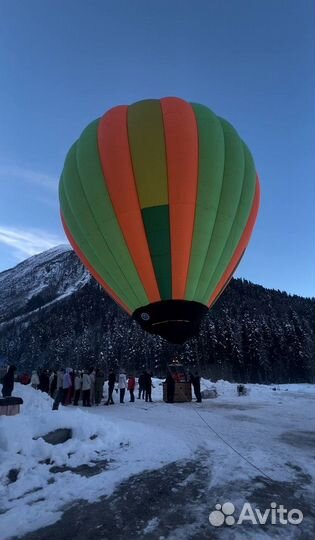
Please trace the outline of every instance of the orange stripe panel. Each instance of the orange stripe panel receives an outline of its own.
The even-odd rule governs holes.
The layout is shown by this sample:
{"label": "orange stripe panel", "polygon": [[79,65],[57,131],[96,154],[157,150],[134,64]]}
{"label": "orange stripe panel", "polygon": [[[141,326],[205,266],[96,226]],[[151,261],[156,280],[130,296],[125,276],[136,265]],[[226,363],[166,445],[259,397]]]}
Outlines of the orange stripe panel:
{"label": "orange stripe panel", "polygon": [[131,311],[120,299],[115,293],[106,283],[102,278],[95,270],[91,265],[88,260],[78,246],[75,241],[71,234],[70,230],[68,228],[62,213],[61,214],[61,218],[63,226],[69,242],[77,255],[83,264],[89,271],[96,280],[106,291],[112,298],[124,310],[131,316]]}
{"label": "orange stripe panel", "polygon": [[198,130],[194,113],[190,104],[178,98],[161,98],[165,136],[168,178],[169,204],[170,210],[171,249],[172,269],[172,299],[184,299],[189,266],[194,224],[198,177]]}
{"label": "orange stripe panel", "polygon": [[258,212],[260,201],[260,185],[258,176],[256,176],[256,187],[254,199],[252,209],[245,228],[242,235],[238,245],[228,266],[219,282],[208,303],[208,307],[210,308],[218,297],[222,288],[222,292],[224,290],[232,276],[241,258],[243,253],[247,246],[249,242],[252,231],[254,227]]}
{"label": "orange stripe panel", "polygon": [[155,302],[161,299],[152,263],[142,218],[130,154],[127,124],[127,106],[118,106],[108,111],[100,120],[98,132],[98,143],[101,163],[106,184],[120,226],[131,256],[150,302]]}

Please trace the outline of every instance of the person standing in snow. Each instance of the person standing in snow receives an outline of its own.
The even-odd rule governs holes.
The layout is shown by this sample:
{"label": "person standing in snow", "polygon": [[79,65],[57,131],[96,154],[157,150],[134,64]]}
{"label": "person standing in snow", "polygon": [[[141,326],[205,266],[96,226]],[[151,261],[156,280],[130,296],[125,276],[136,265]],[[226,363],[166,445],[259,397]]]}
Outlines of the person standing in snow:
{"label": "person standing in snow", "polygon": [[108,382],[108,398],[106,403],[105,404],[105,405],[114,404],[113,398],[112,396],[114,389],[116,380],[116,376],[114,371],[112,368],[109,373]]}
{"label": "person standing in snow", "polygon": [[49,393],[49,375],[47,371],[48,370],[42,370],[39,376],[40,386],[39,384],[39,389],[43,392]]}
{"label": "person standing in snow", "polygon": [[7,372],[4,376],[2,380],[2,386],[3,384],[2,391],[2,396],[5,397],[11,397],[12,392],[14,387],[14,372],[16,371],[16,367],[14,365],[10,365],[12,366],[9,366]]}
{"label": "person standing in snow", "polygon": [[94,367],[90,369],[89,374],[91,383],[90,396],[90,401],[91,405],[94,405],[95,403],[95,382],[96,372]]}
{"label": "person standing in snow", "polygon": [[90,398],[91,385],[91,381],[90,376],[87,370],[84,370],[83,376],[82,379],[82,396],[83,406],[86,407],[91,407]]}
{"label": "person standing in snow", "polygon": [[130,393],[130,402],[134,402],[135,401],[134,392],[136,381],[134,376],[132,375],[128,377],[128,384],[127,388]]}
{"label": "person standing in snow", "polygon": [[121,370],[118,380],[118,387],[120,391],[120,403],[124,403],[124,400],[125,392],[127,384],[126,375],[124,371],[125,370]]}
{"label": "person standing in snow", "polygon": [[71,384],[71,388],[69,396],[69,403],[71,404],[73,402],[74,398],[74,382],[75,376],[74,371],[72,368],[70,372]]}
{"label": "person standing in snow", "polygon": [[65,374],[64,372],[63,381],[63,396],[62,403],[64,406],[69,405],[70,401],[72,387],[72,383],[71,374],[72,368],[67,368]]}
{"label": "person standing in snow", "polygon": [[190,373],[190,380],[193,386],[196,399],[197,402],[200,403],[202,402],[200,387],[200,377],[198,371],[195,371],[195,373]]}
{"label": "person standing in snow", "polygon": [[34,370],[32,371],[31,382],[30,380],[32,388],[36,389],[40,388],[39,387],[40,382],[39,377],[36,370]]}
{"label": "person standing in snow", "polygon": [[140,375],[138,379],[138,387],[139,385],[138,394],[138,399],[142,398],[143,400],[145,396],[145,372],[143,371]]}
{"label": "person standing in snow", "polygon": [[53,399],[55,396],[57,385],[57,375],[55,370],[52,370],[52,371],[49,377],[49,394]]}
{"label": "person standing in snow", "polygon": [[82,385],[82,380],[79,372],[77,371],[75,372],[74,383],[74,406],[78,406],[78,402],[80,398],[80,396]]}
{"label": "person standing in snow", "polygon": [[152,399],[151,394],[153,385],[152,382],[152,374],[151,372],[147,370],[145,373],[145,399],[146,403],[148,401],[152,402]]}
{"label": "person standing in snow", "polygon": [[104,374],[100,369],[96,369],[95,378],[95,404],[98,405],[101,403],[101,400],[103,396],[104,375]]}
{"label": "person standing in snow", "polygon": [[57,373],[57,385],[56,394],[52,409],[54,410],[58,410],[59,406],[59,405],[63,400],[64,393],[63,389],[63,385],[64,369],[60,367]]}
{"label": "person standing in snow", "polygon": [[63,368],[59,368],[58,372],[57,373],[57,392],[60,388],[62,391],[63,386],[63,382],[64,370]]}

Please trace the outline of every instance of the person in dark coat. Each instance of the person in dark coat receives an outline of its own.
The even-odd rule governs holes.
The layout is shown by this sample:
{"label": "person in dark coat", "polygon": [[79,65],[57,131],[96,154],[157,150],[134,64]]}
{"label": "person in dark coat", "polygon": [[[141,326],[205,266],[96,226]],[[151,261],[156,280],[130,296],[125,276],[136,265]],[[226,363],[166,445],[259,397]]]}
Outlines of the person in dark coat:
{"label": "person in dark coat", "polygon": [[200,387],[200,377],[198,371],[195,371],[195,373],[190,373],[190,379],[193,386],[196,399],[197,402],[200,403],[202,402]]}
{"label": "person in dark coat", "polygon": [[2,389],[2,393],[3,397],[10,397],[12,393],[14,386],[14,372],[16,371],[16,367],[12,365],[10,365],[7,372],[4,376],[2,382],[3,385]]}
{"label": "person in dark coat", "polygon": [[148,371],[146,371],[145,374],[145,399],[146,403],[148,401],[152,402],[152,399],[151,394],[153,385],[152,382],[152,373]]}
{"label": "person in dark coat", "polygon": [[74,382],[75,376],[73,368],[71,372],[70,371],[70,376],[72,384],[69,399],[69,401],[71,404],[74,399],[74,392],[75,394],[74,386]]}
{"label": "person in dark coat", "polygon": [[47,371],[45,370],[39,374],[39,378],[40,382],[39,389],[43,392],[49,393],[49,375]]}
{"label": "person in dark coat", "polygon": [[49,394],[53,399],[55,396],[55,395],[57,387],[57,374],[55,370],[52,370],[52,371],[49,378]]}
{"label": "person in dark coat", "polygon": [[138,380],[138,399],[142,398],[143,400],[145,396],[145,372],[142,372],[139,377]]}
{"label": "person in dark coat", "polygon": [[116,376],[114,370],[111,369],[109,373],[108,380],[108,399],[105,405],[114,404],[114,401],[112,396],[114,389],[116,380]]}
{"label": "person in dark coat", "polygon": [[167,401],[168,403],[172,403],[174,402],[175,386],[175,381],[170,371],[169,370],[166,377]]}

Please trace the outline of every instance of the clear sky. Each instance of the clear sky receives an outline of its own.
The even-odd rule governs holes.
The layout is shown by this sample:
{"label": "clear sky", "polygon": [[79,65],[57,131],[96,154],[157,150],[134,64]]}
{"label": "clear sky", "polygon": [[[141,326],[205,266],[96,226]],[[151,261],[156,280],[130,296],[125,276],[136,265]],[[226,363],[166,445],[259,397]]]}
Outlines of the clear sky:
{"label": "clear sky", "polygon": [[314,296],[315,280],[314,232],[315,228],[315,177],[314,0],[90,0],[1,0],[0,15],[0,186],[0,271],[9,268],[30,255],[66,241],[60,224],[57,186],[66,152],[85,126],[112,106],[131,103],[144,98],[174,96],[203,103],[233,124],[252,151],[261,180],[262,200],[257,224],[249,246],[236,274],[264,286],[306,296]]}

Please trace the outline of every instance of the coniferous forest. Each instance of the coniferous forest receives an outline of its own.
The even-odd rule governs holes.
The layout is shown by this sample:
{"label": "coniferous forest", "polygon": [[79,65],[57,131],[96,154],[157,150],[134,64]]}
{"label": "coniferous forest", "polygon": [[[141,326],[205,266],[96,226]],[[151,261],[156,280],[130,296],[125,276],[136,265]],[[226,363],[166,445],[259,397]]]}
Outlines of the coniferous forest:
{"label": "coniferous forest", "polygon": [[[63,297],[54,298],[54,287],[47,273],[45,287],[35,294],[14,313],[5,310],[3,304],[0,328],[0,357],[17,366],[20,371],[27,371],[33,368],[68,366],[76,367],[101,366],[106,372],[111,367],[123,366],[126,370],[138,372],[144,367],[150,368],[155,375],[165,375],[165,364],[175,357],[181,360],[188,366],[198,366],[201,374],[214,380],[223,379],[235,381],[266,383],[315,382],[315,300],[289,295],[283,292],[268,289],[241,279],[234,279],[202,322],[199,335],[181,346],[172,345],[159,338],[147,334],[111,300],[93,279],[86,279],[84,284]],[[70,278],[67,268],[77,266],[77,272],[85,273],[73,252],[69,252],[58,258],[60,276]]]}

